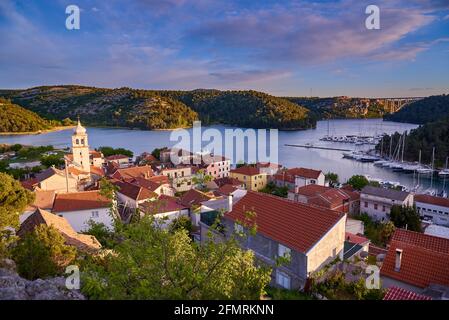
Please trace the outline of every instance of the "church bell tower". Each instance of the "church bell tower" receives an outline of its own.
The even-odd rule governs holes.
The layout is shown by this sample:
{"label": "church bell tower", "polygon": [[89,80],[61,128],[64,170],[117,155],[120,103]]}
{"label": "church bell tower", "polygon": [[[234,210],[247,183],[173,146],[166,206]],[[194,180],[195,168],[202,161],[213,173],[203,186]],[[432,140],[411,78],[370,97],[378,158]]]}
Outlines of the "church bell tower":
{"label": "church bell tower", "polygon": [[85,128],[81,124],[78,118],[78,124],[73,133],[72,138],[72,144],[73,164],[80,169],[90,174],[90,162],[89,153],[88,136]]}

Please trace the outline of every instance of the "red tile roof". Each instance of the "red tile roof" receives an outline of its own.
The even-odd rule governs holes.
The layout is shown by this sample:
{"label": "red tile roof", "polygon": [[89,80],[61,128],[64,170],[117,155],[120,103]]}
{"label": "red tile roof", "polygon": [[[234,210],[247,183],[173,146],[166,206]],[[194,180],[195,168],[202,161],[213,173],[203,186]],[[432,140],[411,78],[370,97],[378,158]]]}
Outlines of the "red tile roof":
{"label": "red tile roof", "polygon": [[229,177],[222,177],[224,178],[220,178],[214,179],[214,182],[218,185],[216,186],[220,187],[224,185],[228,184],[236,186],[242,186],[242,182],[241,182],[237,179]]}
{"label": "red tile roof", "polygon": [[138,186],[138,185],[123,181],[116,181],[112,183],[119,188],[118,189],[117,193],[118,192],[136,201],[141,201],[143,200],[156,198],[158,195],[154,192],[142,186]]}
{"label": "red tile roof", "polygon": [[298,188],[296,193],[304,196],[308,199],[308,203],[317,205],[325,207],[332,209],[336,209],[342,206],[350,201],[359,200],[359,193],[338,189],[312,184],[303,187]]}
{"label": "red tile roof", "polygon": [[53,190],[45,191],[47,190],[37,190],[34,192],[35,196],[35,201],[31,205],[27,207],[26,211],[34,210],[38,208],[49,210],[53,207],[53,205],[55,197],[55,191]]}
{"label": "red tile roof", "polygon": [[267,162],[258,162],[257,164],[256,162],[256,167],[261,168],[269,168],[278,169],[282,167],[281,165],[275,163]]}
{"label": "red tile roof", "polygon": [[426,296],[418,294],[414,292],[406,290],[402,288],[396,287],[393,287],[389,288],[383,299],[384,300],[432,300],[431,297]]}
{"label": "red tile roof", "polygon": [[320,170],[316,170],[304,168],[292,168],[279,173],[274,175],[274,176],[276,180],[285,181],[292,183],[295,183],[295,178],[296,176],[303,177],[311,179],[317,179],[320,175],[322,173]]}
{"label": "red tile roof", "polygon": [[[397,229],[392,238],[389,249],[381,269],[381,275],[389,277],[418,287],[424,288],[432,284],[437,284],[449,286],[449,239],[442,238],[402,229]],[[401,265],[399,271],[395,271],[396,249],[402,249],[402,254]]]}
{"label": "red tile roof", "polygon": [[345,240],[356,244],[362,245],[367,243],[371,241],[367,238],[363,236],[357,235],[350,233],[346,232],[345,235]]}
{"label": "red tile roof", "polygon": [[35,187],[39,184],[40,181],[38,179],[34,178],[29,178],[31,179],[24,180],[20,182],[23,187],[29,190],[33,191]]}
{"label": "red tile roof", "polygon": [[419,202],[426,203],[438,206],[447,207],[449,208],[449,199],[447,198],[438,197],[427,195],[420,194],[414,196],[415,202]]}
{"label": "red tile roof", "polygon": [[101,245],[94,236],[77,233],[65,218],[63,218],[39,208],[23,222],[17,234],[22,237],[29,232],[32,232],[37,225],[44,224],[56,228],[62,235],[65,239],[66,244],[74,246],[83,251],[94,252],[100,249]]}
{"label": "red tile roof", "polygon": [[180,202],[181,203],[185,206],[190,208],[193,205],[200,205],[202,202],[207,201],[215,197],[212,196],[202,192],[195,189],[191,189],[188,191],[181,197]]}
{"label": "red tile roof", "polygon": [[222,186],[216,191],[220,194],[227,195],[229,195],[238,189],[237,187],[229,184],[227,184]]}
{"label": "red tile roof", "polygon": [[92,158],[102,158],[103,156],[104,155],[100,152],[95,150],[90,150],[89,153]]}
{"label": "red tile roof", "polygon": [[257,168],[250,166],[242,166],[240,167],[229,171],[232,173],[241,174],[249,176],[257,175],[260,174],[260,170]]}
{"label": "red tile roof", "polygon": [[89,191],[70,193],[64,193],[56,194],[54,202],[52,211],[57,213],[61,212],[76,211],[104,208],[109,207],[111,201],[105,197],[101,195],[97,189],[93,191]]}
{"label": "red tile roof", "polygon": [[147,178],[148,178],[155,175],[151,167],[147,165],[143,166],[139,166],[120,169],[118,169],[113,173],[112,177],[116,179],[127,179],[140,177]]}
{"label": "red tile roof", "polygon": [[161,175],[163,176],[157,176],[151,177],[147,179],[140,177],[127,180],[127,182],[131,183],[138,186],[146,188],[153,192],[159,188],[160,186],[165,184],[168,185],[170,184],[169,178],[166,176]]}
{"label": "red tile roof", "polygon": [[279,197],[266,194],[248,191],[246,195],[238,202],[234,206],[232,211],[224,215],[232,220],[246,221],[246,217],[245,212],[252,211],[257,214],[254,221],[257,225],[257,232],[263,235],[300,252],[307,253],[336,223],[345,218],[343,213],[291,201]]}
{"label": "red tile roof", "polygon": [[91,173],[101,177],[104,177],[105,175],[105,173],[102,168],[101,168],[94,166],[90,166],[90,169]]}
{"label": "red tile roof", "polygon": [[106,157],[106,160],[110,161],[117,160],[126,160],[124,159],[128,160],[129,158],[128,156],[120,154],[116,155],[113,155]]}
{"label": "red tile roof", "polygon": [[149,214],[157,214],[170,212],[179,211],[188,208],[181,204],[176,198],[163,195],[161,195],[157,200],[153,201],[148,201],[143,203],[139,205],[139,209],[140,209],[142,213]]}

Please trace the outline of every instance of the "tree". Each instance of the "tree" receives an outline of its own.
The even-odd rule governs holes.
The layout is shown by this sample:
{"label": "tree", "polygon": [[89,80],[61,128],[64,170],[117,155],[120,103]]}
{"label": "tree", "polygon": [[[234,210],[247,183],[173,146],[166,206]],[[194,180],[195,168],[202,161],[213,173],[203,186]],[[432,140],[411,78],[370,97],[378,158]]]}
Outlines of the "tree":
{"label": "tree", "polygon": [[156,148],[151,152],[152,156],[153,156],[157,159],[160,160],[160,152],[166,149],[167,148]]}
{"label": "tree", "polygon": [[76,258],[76,248],[65,244],[65,240],[58,230],[51,226],[42,224],[34,228],[32,232],[27,233],[18,243],[17,247],[13,251],[13,257],[18,267],[18,271],[21,276],[31,280],[59,275],[63,272],[65,267],[71,263]]}
{"label": "tree", "polygon": [[332,172],[328,172],[325,176],[326,180],[328,180],[331,186],[333,186],[339,183],[339,179],[338,174]]}
{"label": "tree", "polygon": [[114,148],[107,146],[103,146],[96,149],[101,152],[102,152],[105,157],[107,157],[113,155],[119,155],[119,154],[128,156],[128,157],[132,158],[134,154],[133,153],[132,151],[127,149],[121,148]]}
{"label": "tree", "polygon": [[19,227],[19,216],[25,209],[27,205],[31,204],[34,200],[34,194],[22,187],[20,183],[9,175],[4,173],[0,173],[0,257],[6,254],[6,250],[8,246],[14,239],[11,232]]}
{"label": "tree", "polygon": [[395,205],[393,205],[390,211],[390,219],[394,224],[397,228],[406,228],[413,231],[422,232],[420,216],[415,207]]}
{"label": "tree", "polygon": [[392,221],[388,221],[388,222],[382,224],[382,227],[380,231],[380,241],[384,244],[390,243],[389,242],[390,240],[396,229],[396,228],[393,222]]}
{"label": "tree", "polygon": [[41,158],[41,164],[48,168],[52,166],[59,167],[63,165],[64,165],[64,159],[60,157],[62,156],[56,155],[49,155]]}
{"label": "tree", "polygon": [[180,230],[183,230],[188,232],[189,234],[192,230],[192,223],[190,218],[186,216],[181,216],[174,220],[173,221],[170,225],[170,231],[173,232]]}
{"label": "tree", "polygon": [[351,185],[354,189],[359,190],[363,189],[365,186],[369,184],[369,182],[367,178],[365,176],[361,175],[353,175],[347,182],[347,184]]}
{"label": "tree", "polygon": [[88,229],[81,233],[94,236],[100,243],[104,248],[113,248],[115,245],[117,241],[114,236],[114,232],[109,229],[106,225],[102,223],[98,223],[92,220],[89,220],[87,224],[88,224]]}
{"label": "tree", "polygon": [[200,245],[192,241],[186,232],[180,230],[173,232],[156,227],[153,219],[149,216],[145,216],[137,223],[132,223],[123,227],[121,236],[124,240],[114,248],[114,254],[107,255],[100,261],[94,259],[87,264],[82,274],[82,292],[92,299],[259,299],[270,279],[271,269],[255,265],[255,258],[252,251],[243,251],[234,239],[219,242],[212,239]]}
{"label": "tree", "polygon": [[203,169],[201,169],[197,171],[197,173],[193,176],[192,180],[193,184],[197,186],[200,189],[206,189],[206,183],[212,181],[212,176],[207,174],[205,170]]}

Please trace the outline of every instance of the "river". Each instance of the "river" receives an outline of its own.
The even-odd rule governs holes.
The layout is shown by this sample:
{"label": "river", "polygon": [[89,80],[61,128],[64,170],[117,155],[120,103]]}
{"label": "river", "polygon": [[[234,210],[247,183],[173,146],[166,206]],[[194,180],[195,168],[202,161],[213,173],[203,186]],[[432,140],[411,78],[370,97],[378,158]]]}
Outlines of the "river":
{"label": "river", "polygon": [[[302,144],[311,143],[317,146],[325,146],[348,149],[356,149],[355,145],[350,144],[326,142],[318,140],[328,133],[332,135],[374,135],[384,133],[391,133],[414,129],[418,125],[384,121],[380,119],[352,119],[350,120],[340,120],[318,121],[316,129],[297,131],[279,131],[278,150],[279,163],[287,167],[303,167],[319,169],[326,173],[330,171],[337,173],[342,183],[355,174],[366,174],[372,177],[392,181],[396,181],[409,187],[414,187],[418,183],[413,174],[398,173],[393,171],[375,166],[371,163],[364,163],[342,158],[342,151],[299,148],[286,146],[284,144]],[[102,128],[87,127],[91,149],[101,146],[122,147],[132,150],[136,155],[146,151],[152,151],[155,147],[172,146],[177,143],[170,140],[171,131],[146,131],[126,129]],[[20,135],[0,136],[0,143],[34,145],[52,145],[59,148],[70,146],[72,129],[36,135]],[[449,192],[449,180],[434,179],[432,183],[434,187],[440,190],[444,187]],[[421,178],[420,179],[421,191],[429,188],[431,183],[430,178]],[[211,126],[221,132],[228,128],[233,129],[232,127],[220,126]],[[368,149],[369,145],[361,148]]]}

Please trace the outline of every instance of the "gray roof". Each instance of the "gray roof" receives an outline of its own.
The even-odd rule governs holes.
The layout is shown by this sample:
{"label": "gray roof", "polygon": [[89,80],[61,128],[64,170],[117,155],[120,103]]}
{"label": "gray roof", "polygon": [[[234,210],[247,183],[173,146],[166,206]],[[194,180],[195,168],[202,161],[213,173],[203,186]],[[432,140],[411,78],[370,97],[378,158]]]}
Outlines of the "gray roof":
{"label": "gray roof", "polygon": [[395,200],[404,201],[410,193],[405,191],[398,191],[398,190],[382,188],[370,186],[365,186],[361,191],[362,194],[366,194]]}
{"label": "gray roof", "polygon": [[39,173],[35,176],[37,180],[41,182],[54,175],[57,174],[65,176],[61,171],[53,167],[51,167]]}

